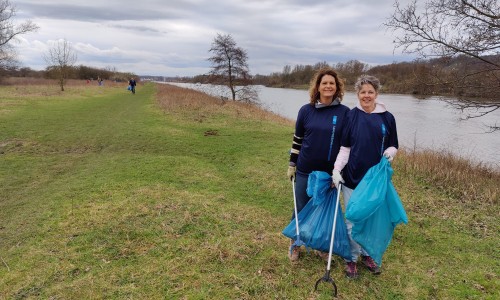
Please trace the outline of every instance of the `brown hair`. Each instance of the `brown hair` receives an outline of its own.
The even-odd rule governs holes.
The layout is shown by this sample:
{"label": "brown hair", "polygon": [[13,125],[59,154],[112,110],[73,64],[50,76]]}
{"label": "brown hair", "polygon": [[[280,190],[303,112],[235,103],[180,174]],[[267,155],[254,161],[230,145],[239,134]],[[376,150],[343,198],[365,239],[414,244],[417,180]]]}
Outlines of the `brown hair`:
{"label": "brown hair", "polygon": [[333,97],[334,101],[337,97],[341,103],[344,95],[344,82],[339,77],[337,73],[331,68],[327,67],[328,68],[323,68],[317,71],[310,83],[309,91],[310,97],[310,104],[314,106],[320,96],[319,91],[319,86],[323,77],[326,75],[329,75],[334,77],[336,85],[336,91]]}

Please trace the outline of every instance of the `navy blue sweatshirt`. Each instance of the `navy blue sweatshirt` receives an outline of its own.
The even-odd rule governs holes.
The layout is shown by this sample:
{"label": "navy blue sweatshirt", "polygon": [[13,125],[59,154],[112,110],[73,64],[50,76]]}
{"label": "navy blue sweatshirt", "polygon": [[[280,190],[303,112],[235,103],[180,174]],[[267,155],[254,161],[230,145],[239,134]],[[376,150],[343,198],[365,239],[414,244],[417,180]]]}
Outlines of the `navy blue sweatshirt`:
{"label": "navy blue sweatshirt", "polygon": [[367,113],[356,107],[348,113],[343,132],[341,145],[345,147],[350,147],[349,159],[342,175],[346,186],[354,190],[369,168],[379,163],[384,151],[389,147],[393,147],[398,148],[398,139],[395,118],[390,112],[386,111],[379,113]]}
{"label": "navy blue sweatshirt", "polygon": [[298,173],[307,175],[313,171],[323,171],[331,174],[336,158],[340,148],[341,136],[346,116],[349,111],[347,106],[339,104],[321,107],[317,107],[310,104],[306,104],[300,108],[296,122],[294,140],[290,157],[291,163],[296,163]]}

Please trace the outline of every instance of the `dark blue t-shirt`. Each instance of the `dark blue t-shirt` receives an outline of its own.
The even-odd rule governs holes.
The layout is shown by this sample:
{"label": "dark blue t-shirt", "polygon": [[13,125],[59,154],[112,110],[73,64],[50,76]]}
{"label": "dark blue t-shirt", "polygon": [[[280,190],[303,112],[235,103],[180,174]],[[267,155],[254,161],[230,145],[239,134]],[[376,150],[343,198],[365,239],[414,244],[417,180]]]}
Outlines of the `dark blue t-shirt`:
{"label": "dark blue t-shirt", "polygon": [[349,111],[348,107],[342,104],[329,106],[318,108],[310,104],[305,104],[299,111],[296,123],[295,135],[303,138],[301,147],[297,162],[297,172],[306,175],[314,171],[324,171],[331,174],[336,158],[340,148],[341,136],[346,115]]}
{"label": "dark blue t-shirt", "polygon": [[342,146],[351,148],[347,165],[343,170],[343,176],[346,186],[352,189],[356,187],[368,170],[371,167],[379,163],[385,149],[392,146],[398,149],[398,142],[395,118],[390,112],[376,113],[367,113],[356,107],[351,110],[348,114],[342,135]]}

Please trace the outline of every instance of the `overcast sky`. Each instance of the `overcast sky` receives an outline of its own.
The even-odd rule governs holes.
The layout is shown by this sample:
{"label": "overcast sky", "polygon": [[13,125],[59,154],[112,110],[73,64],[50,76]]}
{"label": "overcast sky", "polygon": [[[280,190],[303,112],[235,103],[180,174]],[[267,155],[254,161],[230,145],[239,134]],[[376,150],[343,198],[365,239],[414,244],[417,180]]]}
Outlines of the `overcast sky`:
{"label": "overcast sky", "polygon": [[[413,57],[394,49],[392,32],[387,30],[382,24],[393,13],[393,0],[189,0],[44,0],[10,0],[17,8],[16,23],[31,18],[40,28],[38,32],[22,35],[16,45],[22,65],[38,70],[44,69],[46,65],[42,57],[52,42],[63,38],[71,43],[78,55],[77,64],[100,68],[113,67],[122,72],[132,72],[139,75],[188,76],[207,73],[210,68],[208,51],[217,33],[230,34],[239,46],[247,51],[251,74],[267,75],[273,72],[281,72],[284,66],[306,65],[324,61],[330,64],[342,63],[354,59],[371,65],[386,64],[403,61],[411,61]],[[409,0],[400,0],[401,4]]]}

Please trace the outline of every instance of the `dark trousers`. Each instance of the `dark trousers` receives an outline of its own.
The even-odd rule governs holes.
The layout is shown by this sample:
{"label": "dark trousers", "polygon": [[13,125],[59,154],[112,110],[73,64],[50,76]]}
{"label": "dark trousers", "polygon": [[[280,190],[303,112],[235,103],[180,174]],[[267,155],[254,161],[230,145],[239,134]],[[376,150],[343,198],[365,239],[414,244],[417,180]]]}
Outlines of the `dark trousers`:
{"label": "dark trousers", "polygon": [[[309,201],[312,198],[308,196],[306,191],[307,189],[308,177],[310,176],[296,173],[295,190],[296,201],[297,209],[297,213],[299,213],[305,206]],[[295,215],[294,210],[292,213],[292,220],[294,219]]]}

